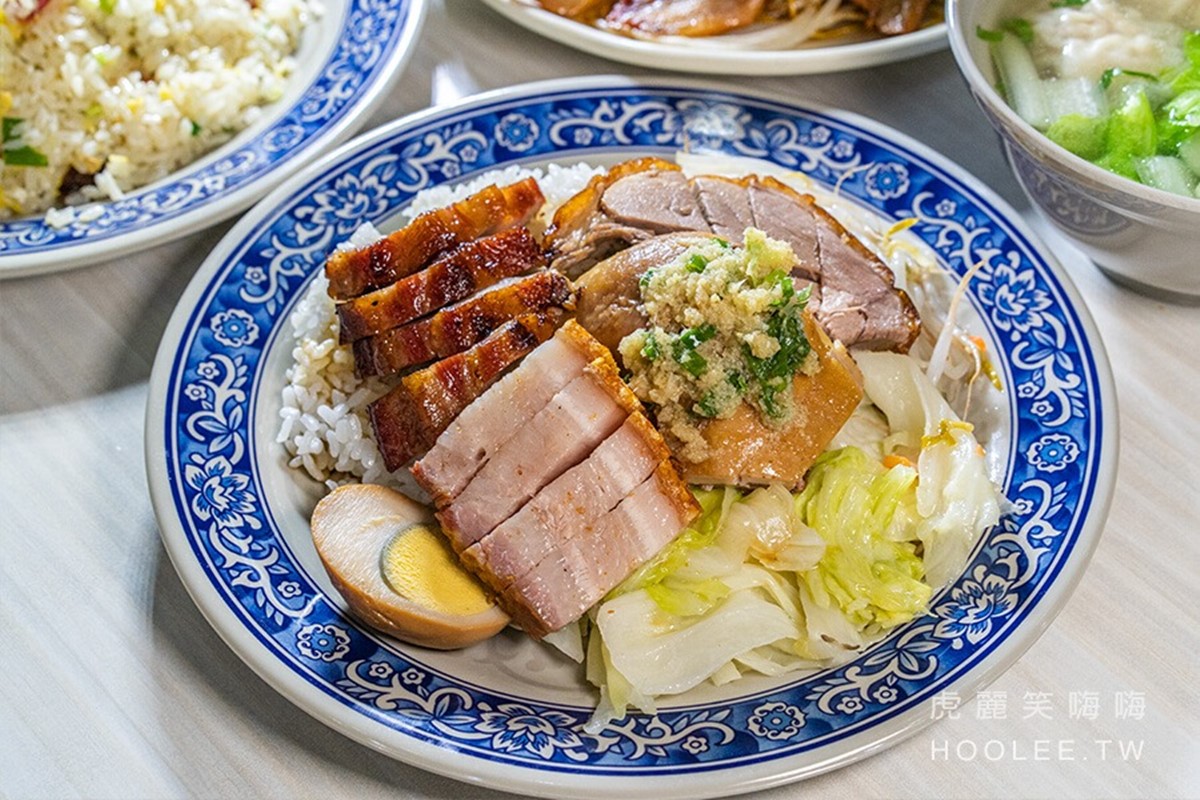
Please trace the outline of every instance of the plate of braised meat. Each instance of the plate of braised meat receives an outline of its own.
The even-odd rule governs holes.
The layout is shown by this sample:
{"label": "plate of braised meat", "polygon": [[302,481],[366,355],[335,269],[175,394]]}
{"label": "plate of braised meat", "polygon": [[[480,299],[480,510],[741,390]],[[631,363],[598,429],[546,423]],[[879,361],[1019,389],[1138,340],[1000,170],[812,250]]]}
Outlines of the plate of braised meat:
{"label": "plate of braised meat", "polygon": [[608,59],[650,68],[712,74],[771,75],[810,74],[862,68],[913,57],[942,48],[947,44],[941,2],[935,0],[688,0],[681,2],[646,0],[485,0],[492,8],[518,24],[555,41]]}

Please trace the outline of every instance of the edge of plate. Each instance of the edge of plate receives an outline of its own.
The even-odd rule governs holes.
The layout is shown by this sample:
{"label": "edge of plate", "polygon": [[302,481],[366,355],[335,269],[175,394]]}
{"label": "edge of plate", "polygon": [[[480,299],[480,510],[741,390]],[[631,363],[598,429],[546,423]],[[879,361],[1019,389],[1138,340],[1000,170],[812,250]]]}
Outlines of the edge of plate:
{"label": "edge of plate", "polygon": [[642,67],[709,75],[780,76],[818,74],[855,70],[915,57],[946,48],[948,43],[946,22],[896,37],[874,39],[846,44],[788,50],[744,51],[690,47],[629,38],[564,18],[548,11],[523,5],[511,0],[482,0],[492,9],[514,23],[559,44],[574,48],[598,57]]}
{"label": "edge of plate", "polygon": [[154,361],[146,413],[145,448],[147,479],[164,546],[189,595],[220,637],[262,679],[297,706],[343,735],[397,760],[469,784],[545,797],[651,797],[661,800],[723,796],[756,791],[818,775],[869,757],[920,731],[933,721],[922,705],[873,726],[873,741],[832,752],[828,757],[783,770],[786,759],[725,768],[726,783],[716,779],[721,770],[669,776],[610,776],[578,775],[472,760],[472,774],[462,774],[463,761],[454,748],[428,744],[389,730],[381,737],[375,724],[333,698],[316,691],[293,671],[279,669],[277,660],[242,625],[209,581],[184,541],[170,493],[171,465],[165,463],[165,391],[178,340],[194,303],[207,288],[211,275],[238,243],[272,207],[330,165],[405,128],[418,126],[434,118],[505,98],[534,98],[553,91],[617,86],[712,91],[831,114],[902,145],[964,183],[1004,215],[1006,222],[1044,258],[1070,304],[1092,353],[1099,403],[1107,418],[1099,439],[1101,454],[1093,490],[1093,510],[1081,527],[1070,558],[1079,566],[1051,581],[1038,605],[1045,611],[1035,620],[1017,627],[979,664],[970,666],[955,683],[961,694],[972,695],[1004,673],[1049,628],[1087,569],[1107,519],[1118,466],[1119,421],[1115,385],[1107,354],[1095,322],[1072,280],[1046,245],[1008,203],[950,159],[901,132],[857,114],[815,104],[801,104],[714,81],[680,78],[641,78],[612,75],[542,81],[494,90],[398,119],[354,139],[288,179],[234,226],[206,259],[189,284],[168,323]]}
{"label": "edge of plate", "polygon": [[[125,234],[29,254],[0,254],[0,280],[64,271],[105,261],[120,253],[126,255],[166,243],[214,225],[245,210],[304,167],[307,158],[322,156],[351,137],[381,104],[401,77],[413,52],[416,38],[423,27],[429,0],[407,0],[411,9],[397,44],[377,80],[364,91],[361,99],[343,117],[272,167],[258,180],[250,182],[219,199],[203,202],[174,218],[153,223]],[[167,181],[180,172],[176,172],[162,180]],[[304,100],[302,94],[295,102]]]}

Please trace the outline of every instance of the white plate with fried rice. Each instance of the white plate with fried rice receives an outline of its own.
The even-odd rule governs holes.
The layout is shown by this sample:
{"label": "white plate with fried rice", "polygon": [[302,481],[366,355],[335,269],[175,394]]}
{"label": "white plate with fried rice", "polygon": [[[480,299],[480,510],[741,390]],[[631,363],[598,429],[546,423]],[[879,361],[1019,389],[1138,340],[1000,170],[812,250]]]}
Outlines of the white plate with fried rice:
{"label": "white plate with fried rice", "polygon": [[[1032,644],[1066,602],[1098,542],[1115,478],[1117,423],[1112,376],[1098,334],[1072,285],[1012,209],[971,176],[909,138],[853,114],[693,83],[599,77],[513,87],[399,120],[338,150],[276,190],[235,226],[196,274],[167,327],[151,378],[145,441],[149,484],[165,547],[191,596],[229,646],[277,690],[327,725],[394,758],[471,783],[547,797],[707,797],[751,791],[828,771],[880,751],[929,723],[931,700],[946,689],[968,696],[999,676]],[[308,530],[311,510],[333,481],[387,479],[361,421],[361,406],[377,390],[358,381],[336,340],[320,276],[325,257],[367,222],[388,233],[415,210],[444,204],[478,180],[505,182],[534,169],[551,204],[570,194],[594,170],[643,154],[674,158],[681,149],[752,158],[842,197],[846,219],[875,217],[930,255],[938,268],[909,275],[909,289],[927,280],[952,289],[961,282],[959,311],[986,344],[1002,388],[972,411],[997,486],[1007,499],[1003,516],[977,543],[961,573],[933,595],[924,614],[898,627],[847,663],[812,672],[749,675],[722,685],[706,684],[662,701],[656,714],[632,714],[599,730],[588,724],[597,701],[579,666],[513,630],[459,652],[434,651],[401,643],[357,624],[325,574]]]}
{"label": "white plate with fried rice", "polygon": [[66,269],[155,245],[210,225],[243,210],[307,160],[347,138],[388,93],[409,56],[425,12],[425,0],[269,0],[259,3],[231,0],[8,0],[0,5],[0,114],[3,124],[0,165],[0,278]]}

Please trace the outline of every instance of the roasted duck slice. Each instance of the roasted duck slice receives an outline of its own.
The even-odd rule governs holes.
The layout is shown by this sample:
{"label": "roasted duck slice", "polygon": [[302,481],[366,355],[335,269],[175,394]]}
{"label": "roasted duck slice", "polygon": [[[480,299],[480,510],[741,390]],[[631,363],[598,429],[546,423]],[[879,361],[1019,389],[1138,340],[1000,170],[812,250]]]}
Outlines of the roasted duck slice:
{"label": "roasted duck slice", "polygon": [[840,344],[833,343],[811,316],[804,313],[804,330],[820,366],[811,374],[800,373],[794,376],[792,389],[795,411],[791,419],[779,427],[764,423],[759,412],[743,402],[729,418],[708,421],[701,432],[709,447],[710,457],[699,463],[682,463],[684,479],[697,484],[766,485],[779,483],[790,488],[798,486],[813,463],[851,416],[863,397],[861,376],[857,367]]}
{"label": "roasted duck slice", "polygon": [[412,467],[414,478],[433,497],[436,507],[443,508],[459,495],[478,471],[562,389],[581,374],[587,364],[607,356],[609,352],[573,320],[569,320],[546,342],[535,349],[515,369],[492,386],[475,402],[468,405],[439,438],[426,455]]}
{"label": "roasted duck slice", "polygon": [[[612,254],[668,232],[703,231],[741,240],[747,223],[792,246],[798,260],[792,274],[798,285],[811,287],[810,308],[829,333],[848,347],[906,351],[919,334],[919,316],[909,297],[894,285],[894,275],[886,265],[807,195],[800,194],[774,178],[753,176],[737,180],[704,175],[688,180],[674,167],[663,169],[642,160],[616,166],[610,176],[600,176],[555,215],[555,230],[564,232],[552,241],[552,267],[572,274],[594,263],[593,270],[606,270]],[[586,273],[580,284],[611,284],[611,280]],[[618,261],[621,270],[627,270],[630,264]]]}
{"label": "roasted duck slice", "polygon": [[329,282],[329,294],[336,299],[344,300],[390,284],[419,270],[440,253],[459,245],[499,231],[526,224],[544,204],[544,198],[535,178],[526,179],[506,187],[490,186],[452,205],[419,215],[405,227],[366,247],[347,251],[336,251],[327,258],[325,272]]}
{"label": "roasted duck slice", "polygon": [[691,247],[711,239],[712,234],[683,232],[653,237],[619,252],[585,273],[576,282],[576,320],[612,352],[617,353],[621,339],[646,325],[648,321],[641,306],[639,281],[648,269],[672,262]]}
{"label": "roasted duck slice", "polygon": [[612,510],[552,551],[529,572],[519,578],[498,596],[499,604],[527,633],[539,638],[574,621],[624,579],[638,566],[651,558],[678,535],[700,510],[686,485],[680,479],[669,462],[662,462],[655,471]]}
{"label": "roasted duck slice", "polygon": [[606,26],[631,32],[654,35],[703,36],[719,35],[749,25],[755,21],[764,9],[765,0],[627,0],[619,0],[605,18]]}
{"label": "roasted duck slice", "polygon": [[613,222],[600,208],[600,204],[609,187],[624,178],[642,172],[680,171],[678,165],[656,158],[648,157],[624,162],[613,167],[606,173],[592,178],[586,187],[558,208],[543,241],[553,254],[553,266],[573,279],[596,262],[634,242],[653,235],[642,229]]}
{"label": "roasted duck slice", "polygon": [[362,375],[390,375],[409,367],[458,353],[480,341],[503,323],[523,314],[573,305],[573,292],[569,281],[557,271],[542,270],[518,279],[508,279],[471,298],[445,308],[429,317],[354,342],[353,349],[358,372]]}
{"label": "roasted duck slice", "polygon": [[[437,516],[454,549],[460,553],[480,540],[513,514],[544,486],[581,461],[602,441],[620,427],[630,414],[641,410],[640,403],[618,375],[615,363],[610,356],[587,364],[581,374],[554,396],[550,403],[520,428],[480,470],[449,506],[439,511]],[[492,413],[505,414],[505,408],[494,408]]]}
{"label": "roasted duck slice", "polygon": [[497,592],[502,592],[513,581],[529,571],[561,542],[577,536],[614,507],[649,476],[658,465],[669,458],[669,452],[661,436],[641,413],[630,414],[622,426],[605,440],[583,461],[565,472],[542,489],[536,496],[479,542],[461,553],[464,562]]}
{"label": "roasted duck slice", "polygon": [[552,309],[538,314],[526,314],[506,324],[469,349],[402,378],[399,385],[369,406],[369,414],[376,439],[388,470],[394,470],[427,451],[451,422],[510,366],[551,336],[563,316],[561,311]]}
{"label": "roasted duck slice", "polygon": [[350,342],[398,327],[435,311],[450,303],[459,301],[506,278],[544,267],[547,261],[540,247],[525,227],[508,230],[458,247],[425,268],[392,284],[338,305],[341,341]]}

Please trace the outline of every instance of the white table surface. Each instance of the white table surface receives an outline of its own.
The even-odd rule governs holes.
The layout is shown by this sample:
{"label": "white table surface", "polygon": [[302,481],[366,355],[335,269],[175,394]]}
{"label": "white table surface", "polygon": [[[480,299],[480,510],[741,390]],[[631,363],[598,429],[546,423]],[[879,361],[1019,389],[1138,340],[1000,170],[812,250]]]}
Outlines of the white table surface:
{"label": "white table surface", "polygon": [[[174,304],[207,252],[229,227],[222,226],[116,262],[0,284],[0,797],[440,798],[503,797],[394,762],[323,726],[270,689],[223,644],[192,603],[162,549],[144,478],[143,419],[151,361]],[[947,51],[892,66],[828,76],[742,80],[733,83],[863,113],[916,137],[976,174],[1031,220],[1079,287],[1100,327],[1117,380],[1121,431],[1119,475],[1109,519],[1095,558],[1066,608],[1036,644],[991,687],[1007,699],[1006,719],[987,719],[995,704],[965,701],[956,719],[943,720],[876,757],[809,782],[762,792],[761,798],[934,796],[943,797],[1200,797],[1200,309],[1149,300],[1106,281],[1077,251],[1040,225],[1003,162],[994,136],[972,103]],[[476,91],[535,79],[625,71],[623,66],[569,50],[509,24],[474,0],[434,0],[420,42],[401,84],[366,127]],[[1098,693],[1097,719],[1071,718],[1071,698]],[[1027,715],[1026,694],[1050,692],[1050,719]],[[1141,744],[1140,756],[1118,754],[1116,740]],[[1116,694],[1132,701],[1125,719],[1117,719]]]}

